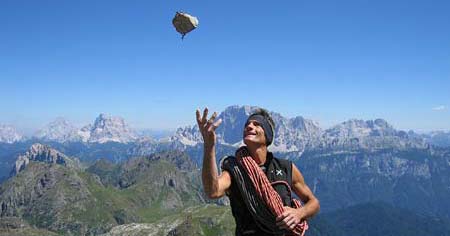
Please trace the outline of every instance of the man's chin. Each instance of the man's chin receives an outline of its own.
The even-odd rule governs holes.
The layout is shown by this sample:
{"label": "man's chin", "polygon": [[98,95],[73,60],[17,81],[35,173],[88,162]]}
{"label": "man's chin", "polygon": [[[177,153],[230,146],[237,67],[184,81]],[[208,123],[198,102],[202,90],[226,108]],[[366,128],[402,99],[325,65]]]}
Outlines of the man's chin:
{"label": "man's chin", "polygon": [[258,142],[257,142],[250,137],[246,138],[248,137],[244,138],[243,142],[248,146],[255,146],[253,145],[258,144]]}

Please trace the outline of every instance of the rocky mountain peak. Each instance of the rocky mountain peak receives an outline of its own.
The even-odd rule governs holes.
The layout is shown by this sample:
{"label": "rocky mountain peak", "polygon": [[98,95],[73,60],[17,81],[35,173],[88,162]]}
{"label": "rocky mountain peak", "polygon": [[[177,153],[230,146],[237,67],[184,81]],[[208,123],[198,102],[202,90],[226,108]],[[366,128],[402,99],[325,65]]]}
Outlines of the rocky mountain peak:
{"label": "rocky mountain peak", "polygon": [[121,117],[115,117],[102,113],[95,120],[94,124],[91,126],[84,127],[82,131],[85,132],[89,130],[89,142],[94,142],[103,143],[111,141],[115,142],[126,143],[133,141],[137,139],[137,135]]}
{"label": "rocky mountain peak", "polygon": [[270,112],[275,124],[275,136],[273,144],[268,148],[272,151],[282,152],[297,151],[301,152],[307,147],[313,146],[317,145],[317,143],[322,133],[322,130],[317,123],[311,120],[303,118],[302,116],[298,116],[293,118],[289,118],[285,117],[278,113],[274,112]]}
{"label": "rocky mountain peak", "polygon": [[103,113],[102,113],[95,119],[94,126],[94,127],[99,128],[104,128],[110,126],[126,126],[124,119],[120,117],[114,117],[110,115]]}
{"label": "rocky mountain peak", "polygon": [[234,106],[227,107],[224,111],[219,114],[218,118],[223,120],[222,121],[221,125],[217,128],[216,132],[218,135],[218,141],[221,143],[230,144],[234,144],[238,143],[242,141],[242,132],[246,121],[248,117],[252,112],[259,107],[253,106],[238,106],[236,105]]}

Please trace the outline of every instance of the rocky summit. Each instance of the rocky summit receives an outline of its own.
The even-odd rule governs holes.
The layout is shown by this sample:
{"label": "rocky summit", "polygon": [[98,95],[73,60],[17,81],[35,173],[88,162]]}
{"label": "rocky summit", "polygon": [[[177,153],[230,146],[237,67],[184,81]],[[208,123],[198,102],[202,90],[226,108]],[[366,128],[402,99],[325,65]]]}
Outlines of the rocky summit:
{"label": "rocky summit", "polygon": [[11,172],[11,175],[17,175],[21,171],[25,169],[28,164],[32,161],[48,163],[53,164],[57,164],[74,168],[80,168],[80,162],[76,159],[72,159],[68,157],[62,153],[54,149],[47,145],[39,144],[41,143],[37,143],[32,145],[28,151],[24,154],[18,156],[13,169]]}

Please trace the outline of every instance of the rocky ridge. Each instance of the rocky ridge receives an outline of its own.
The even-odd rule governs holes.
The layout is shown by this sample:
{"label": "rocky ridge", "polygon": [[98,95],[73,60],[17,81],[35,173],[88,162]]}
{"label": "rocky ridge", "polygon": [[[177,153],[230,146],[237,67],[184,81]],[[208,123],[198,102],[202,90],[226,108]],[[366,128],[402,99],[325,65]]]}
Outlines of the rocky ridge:
{"label": "rocky ridge", "polygon": [[25,154],[18,156],[13,169],[11,172],[11,175],[17,175],[20,171],[24,170],[31,161],[35,161],[53,164],[57,164],[73,168],[80,168],[80,164],[78,160],[70,158],[64,154],[54,149],[49,146],[38,143],[34,143],[30,148]]}

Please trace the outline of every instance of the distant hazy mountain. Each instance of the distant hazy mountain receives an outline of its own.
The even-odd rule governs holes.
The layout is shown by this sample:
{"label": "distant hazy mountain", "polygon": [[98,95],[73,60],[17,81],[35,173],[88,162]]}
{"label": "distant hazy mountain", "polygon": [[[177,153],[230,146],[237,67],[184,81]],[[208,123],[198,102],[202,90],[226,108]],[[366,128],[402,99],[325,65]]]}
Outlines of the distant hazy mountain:
{"label": "distant hazy mountain", "polygon": [[35,133],[34,137],[35,137],[42,140],[51,141],[61,142],[76,141],[80,139],[81,138],[76,135],[78,129],[76,128],[77,127],[65,119],[61,117],[59,117],[42,128]]}
{"label": "distant hazy mountain", "polygon": [[408,134],[415,137],[424,139],[425,141],[426,142],[432,145],[439,147],[450,147],[450,131],[433,131],[425,133],[416,133],[413,131],[409,131]]}
{"label": "distant hazy mountain", "polygon": [[162,130],[154,129],[137,129],[136,131],[137,135],[141,138],[150,138],[158,140],[158,139],[167,138],[173,135],[176,132],[173,130],[166,130],[160,129]]}
{"label": "distant hazy mountain", "polygon": [[46,141],[65,142],[76,142],[99,143],[113,142],[122,143],[127,143],[135,141],[138,137],[137,133],[129,127],[122,117],[117,117],[104,114],[100,114],[95,120],[93,124],[89,124],[79,129],[63,118],[58,118],[44,127],[35,134],[35,138]]}
{"label": "distant hazy mountain", "polygon": [[403,149],[410,148],[426,148],[427,146],[423,139],[408,135],[405,131],[400,131],[395,129],[383,119],[370,120],[366,121],[352,119],[354,120],[349,120],[326,130],[323,134],[322,144],[326,147],[334,149],[339,148],[345,149],[358,148],[373,150],[391,148]]}
{"label": "distant hazy mountain", "polygon": [[12,143],[24,140],[24,139],[23,135],[18,132],[14,127],[10,125],[0,124],[0,143]]}
{"label": "distant hazy mountain", "polygon": [[[343,122],[328,129],[322,129],[317,122],[299,116],[291,118],[287,118],[276,112],[270,112],[276,124],[274,141],[269,150],[276,152],[302,152],[306,150],[316,149],[339,150],[358,149],[375,150],[389,148],[426,148],[428,144],[440,146],[446,146],[450,138],[449,133],[437,132],[426,135],[419,135],[414,133],[397,130],[383,119],[368,120],[366,121],[354,119]],[[173,136],[166,133],[160,133],[158,137],[153,137],[150,131],[136,131],[130,128],[123,118],[100,114],[93,123],[79,129],[66,120],[59,118],[47,125],[36,133],[35,138],[45,141],[64,142],[103,143],[109,142],[126,143],[136,143],[135,149],[141,153],[168,148],[174,148],[184,150],[189,147],[194,147],[202,143],[202,138],[197,125],[178,128]],[[250,106],[230,106],[218,115],[223,121],[216,131],[218,144],[236,147],[242,144],[242,132],[246,118],[258,107]],[[11,142],[24,139],[11,128],[3,128],[3,136],[0,128],[0,142]]]}

